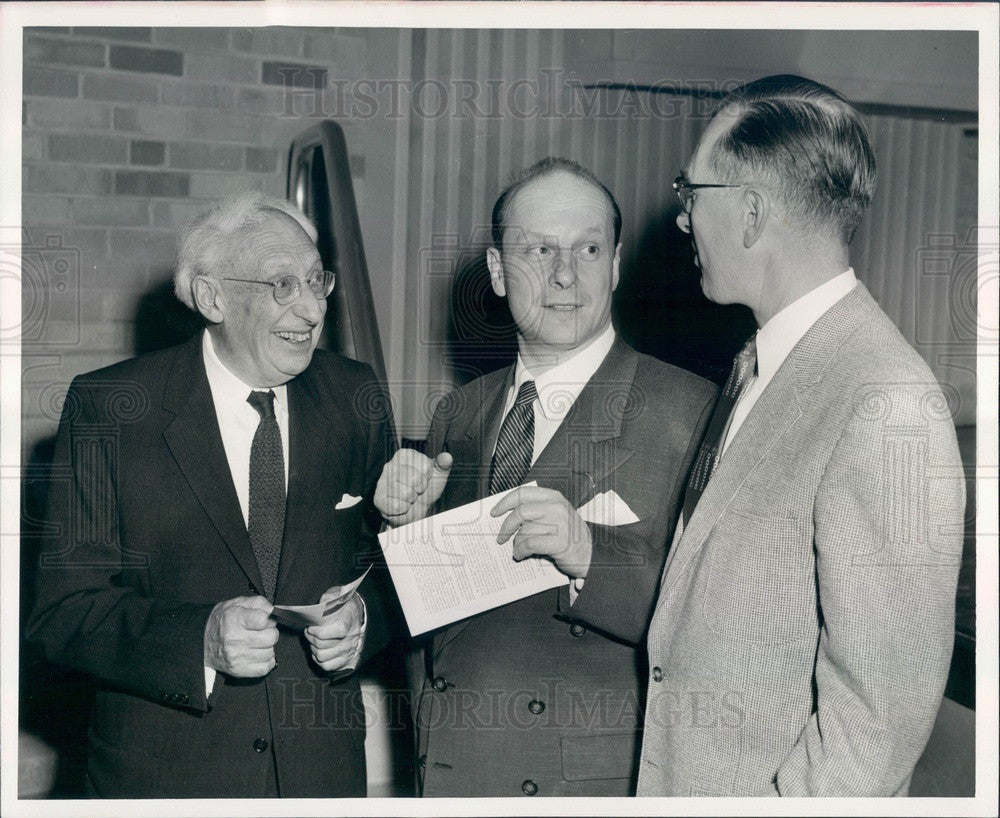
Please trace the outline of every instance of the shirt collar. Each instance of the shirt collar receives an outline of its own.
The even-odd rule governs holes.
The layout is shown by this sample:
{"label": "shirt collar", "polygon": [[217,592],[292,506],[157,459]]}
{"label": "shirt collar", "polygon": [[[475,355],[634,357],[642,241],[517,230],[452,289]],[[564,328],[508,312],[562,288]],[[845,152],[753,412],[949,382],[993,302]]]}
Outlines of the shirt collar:
{"label": "shirt collar", "polygon": [[[247,401],[248,394],[255,389],[248,385],[226,367],[218,356],[210,333],[206,329],[203,335],[202,350],[209,384],[217,410],[229,411],[249,405]],[[272,387],[275,394],[275,413],[287,413],[287,393],[286,384]]]}
{"label": "shirt collar", "polygon": [[852,268],[848,268],[845,272],[831,279],[802,296],[775,315],[757,332],[756,344],[757,350],[757,376],[761,381],[769,382],[794,347],[823,314],[857,285],[857,279]]}
{"label": "shirt collar", "polygon": [[561,421],[572,407],[583,388],[596,372],[612,347],[617,336],[610,322],[605,331],[585,347],[576,352],[573,356],[536,377],[531,375],[519,353],[516,365],[513,395],[517,394],[523,382],[534,379],[541,409],[545,418],[550,421]]}

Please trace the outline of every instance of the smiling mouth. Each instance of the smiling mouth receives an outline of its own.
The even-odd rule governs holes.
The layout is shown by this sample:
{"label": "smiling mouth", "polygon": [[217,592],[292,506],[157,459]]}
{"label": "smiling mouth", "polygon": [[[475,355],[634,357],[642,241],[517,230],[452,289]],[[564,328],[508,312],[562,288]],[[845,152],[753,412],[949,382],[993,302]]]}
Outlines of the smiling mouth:
{"label": "smiling mouth", "polygon": [[550,304],[545,306],[546,309],[563,312],[573,311],[580,308],[580,305],[574,304]]}
{"label": "smiling mouth", "polygon": [[311,332],[276,331],[274,334],[283,340],[295,344],[299,344],[308,343],[311,339]]}

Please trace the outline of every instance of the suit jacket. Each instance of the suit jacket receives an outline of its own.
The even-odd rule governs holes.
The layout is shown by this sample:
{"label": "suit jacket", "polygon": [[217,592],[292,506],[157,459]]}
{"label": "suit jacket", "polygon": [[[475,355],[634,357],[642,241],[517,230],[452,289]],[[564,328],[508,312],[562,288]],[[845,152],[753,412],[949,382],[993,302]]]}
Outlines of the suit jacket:
{"label": "suit jacket", "polygon": [[[223,600],[258,593],[261,580],[228,466],[202,358],[200,339],[81,376],[69,388],[57,437],[48,518],[52,535],[41,556],[37,602],[26,631],[43,646],[49,658],[93,674],[97,694],[88,737],[88,783],[94,794],[105,797],[259,796],[272,794],[275,769],[283,796],[365,796],[364,717],[358,682],[353,676],[333,684],[313,662],[302,633],[281,628],[274,670],[264,678],[236,679],[218,673],[210,699],[206,699],[203,659],[204,628],[213,606]],[[317,350],[308,369],[289,382],[289,472],[286,520],[275,602],[295,604],[314,603],[328,586],[353,580],[372,559],[377,515],[370,501],[382,465],[395,444],[388,404],[369,366]],[[369,616],[363,660],[385,644],[393,602],[383,591],[384,578],[374,570],[361,588]],[[334,508],[345,492],[365,500],[341,511]]]}
{"label": "suit jacket", "polygon": [[[640,718],[640,652],[633,646],[644,638],[667,541],[677,515],[681,490],[705,425],[716,390],[697,376],[637,353],[618,340],[524,480],[560,491],[576,509],[599,493],[614,489],[640,519],[634,524],[611,527],[590,524],[594,553],[584,588],[571,608],[566,587],[535,595],[444,628],[433,635],[417,693],[418,750],[425,796],[626,795],[634,791]],[[443,400],[436,410],[429,438],[429,453],[451,452],[455,462],[439,506],[445,510],[486,496],[491,459],[513,370],[513,366],[476,380]],[[607,630],[622,634],[634,644],[608,637]]]}
{"label": "suit jacket", "polygon": [[650,674],[639,795],[757,795],[902,796],[933,725],[947,675],[953,639],[955,594],[962,540],[964,483],[949,407],[929,369],[860,284],[822,316],[794,348],[735,435],[665,566],[660,594],[648,635]]}

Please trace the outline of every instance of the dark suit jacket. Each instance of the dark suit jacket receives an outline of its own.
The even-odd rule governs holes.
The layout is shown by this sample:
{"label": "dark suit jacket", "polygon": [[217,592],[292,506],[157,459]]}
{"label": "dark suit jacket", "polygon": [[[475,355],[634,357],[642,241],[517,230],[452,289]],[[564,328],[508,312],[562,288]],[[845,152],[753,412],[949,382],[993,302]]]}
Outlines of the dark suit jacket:
{"label": "dark suit jacket", "polygon": [[[81,376],[71,384],[58,432],[48,518],[52,535],[41,556],[36,607],[27,626],[28,637],[42,643],[49,658],[92,674],[98,687],[88,740],[88,779],[94,794],[107,797],[259,796],[268,794],[269,767],[274,764],[283,796],[365,796],[364,721],[358,681],[353,677],[333,684],[313,662],[301,633],[282,629],[275,651],[278,666],[264,679],[235,679],[218,674],[210,700],[206,700],[203,661],[204,627],[216,602],[257,593],[261,581],[228,467],[203,362],[200,337],[185,344]],[[276,595],[278,603],[315,603],[327,587],[356,578],[377,551],[371,495],[381,468],[395,444],[388,402],[369,367],[319,350],[308,369],[289,383],[289,477],[286,522]],[[385,644],[393,604],[380,585],[385,577],[374,571],[361,587],[369,618],[363,660]],[[345,492],[365,499],[349,509],[334,510]]]}
{"label": "dark suit jacket", "polygon": [[[612,527],[590,525],[594,545],[592,562],[583,590],[571,608],[567,587],[541,593],[466,620],[434,633],[417,706],[418,740],[424,796],[625,795],[633,792],[637,767],[641,693],[640,654],[632,644],[609,638],[601,631],[614,631],[637,643],[642,641],[655,597],[668,536],[672,532],[684,484],[716,391],[695,375],[637,353],[618,340],[526,477],[561,492],[577,509],[600,492],[615,490],[640,519],[635,524]],[[439,506],[445,510],[486,496],[489,468],[513,367],[482,377],[448,396],[436,410],[429,440],[430,455],[449,450],[455,462]]]}

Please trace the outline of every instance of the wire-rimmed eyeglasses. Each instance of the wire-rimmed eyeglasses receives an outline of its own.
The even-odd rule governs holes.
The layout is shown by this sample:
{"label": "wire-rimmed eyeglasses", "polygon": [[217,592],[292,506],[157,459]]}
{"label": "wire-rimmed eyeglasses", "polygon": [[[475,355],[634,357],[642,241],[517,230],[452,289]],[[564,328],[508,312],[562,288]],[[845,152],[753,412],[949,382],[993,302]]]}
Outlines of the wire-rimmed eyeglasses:
{"label": "wire-rimmed eyeglasses", "polygon": [[672,186],[677,195],[684,212],[690,214],[693,204],[695,190],[709,188],[733,188],[742,187],[742,184],[693,183],[689,181],[682,175],[675,178]]}
{"label": "wire-rimmed eyeglasses", "polygon": [[[286,305],[298,299],[301,293],[302,280],[294,275],[286,275],[272,281],[217,276],[222,280],[270,286],[275,301],[280,305]],[[334,288],[335,280],[335,273],[328,270],[322,270],[310,275],[305,282],[311,292],[317,299],[322,300],[328,297]]]}

